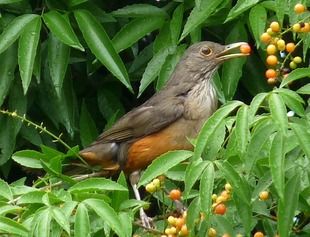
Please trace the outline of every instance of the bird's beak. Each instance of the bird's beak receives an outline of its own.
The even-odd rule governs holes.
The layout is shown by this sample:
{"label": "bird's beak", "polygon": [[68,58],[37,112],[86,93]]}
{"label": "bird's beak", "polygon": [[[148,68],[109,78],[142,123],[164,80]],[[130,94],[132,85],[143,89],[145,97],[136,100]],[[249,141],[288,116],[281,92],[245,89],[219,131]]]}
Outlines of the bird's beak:
{"label": "bird's beak", "polygon": [[[246,56],[247,56],[251,53],[244,53],[240,52],[240,46],[243,45],[248,45],[248,43],[244,42],[236,42],[238,43],[233,43],[225,46],[224,50],[218,54],[217,54],[216,58],[221,61],[225,61],[229,59],[234,58]],[[236,52],[233,52],[234,51]]]}

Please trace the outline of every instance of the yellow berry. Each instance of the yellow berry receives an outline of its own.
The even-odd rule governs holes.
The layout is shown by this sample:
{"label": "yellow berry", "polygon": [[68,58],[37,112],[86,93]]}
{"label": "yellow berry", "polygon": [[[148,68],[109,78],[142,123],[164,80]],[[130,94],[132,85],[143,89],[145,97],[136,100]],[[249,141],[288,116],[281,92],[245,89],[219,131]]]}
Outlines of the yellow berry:
{"label": "yellow berry", "polygon": [[216,200],[217,205],[219,203],[225,202],[226,201],[224,197],[222,196],[218,196]]}
{"label": "yellow berry", "polygon": [[215,229],[213,228],[209,228],[208,231],[208,237],[216,237],[217,233]]}
{"label": "yellow berry", "polygon": [[223,192],[222,190],[221,196],[223,199],[223,201],[227,201],[231,198],[230,197],[229,191],[228,193],[225,189]]}
{"label": "yellow berry", "polygon": [[298,23],[297,23],[292,26],[292,30],[295,32],[300,32],[301,28],[300,24]]}
{"label": "yellow berry", "polygon": [[279,39],[277,42],[277,47],[279,51],[281,51],[285,50],[285,41],[283,39]]}
{"label": "yellow berry", "polygon": [[292,69],[296,69],[297,68],[297,64],[293,61],[292,60],[289,64],[289,67]]}
{"label": "yellow berry", "polygon": [[280,26],[278,22],[275,21],[271,23],[270,26],[271,30],[274,32],[279,32],[281,28],[280,27]]}
{"label": "yellow berry", "polygon": [[275,45],[271,44],[269,46],[268,44],[266,51],[267,49],[267,54],[272,55],[276,53],[277,51],[277,49]]}
{"label": "yellow berry", "polygon": [[152,181],[153,183],[156,188],[160,188],[160,180],[157,178],[156,178]]}
{"label": "yellow berry", "polygon": [[264,201],[268,200],[269,196],[269,192],[267,191],[263,191],[259,193],[259,196],[260,200]]}
{"label": "yellow berry", "polygon": [[216,200],[218,196],[216,194],[212,194],[212,201],[215,202],[216,202]]}
{"label": "yellow berry", "polygon": [[310,32],[310,24],[308,23],[304,23],[304,25],[301,29],[300,31],[305,33]]}
{"label": "yellow berry", "polygon": [[226,183],[224,187],[227,192],[230,193],[232,190],[232,185],[231,187],[230,183]]}
{"label": "yellow berry", "polygon": [[174,226],[176,223],[176,218],[172,216],[169,216],[167,220],[170,225]]}
{"label": "yellow berry", "polygon": [[271,28],[267,28],[266,32],[271,36],[275,35],[275,33]]}
{"label": "yellow berry", "polygon": [[275,85],[277,82],[276,78],[268,78],[267,81],[268,84],[271,85]]}
{"label": "yellow berry", "polygon": [[295,5],[294,8],[295,13],[299,14],[304,12],[306,8],[305,7],[303,4],[299,3]]}
{"label": "yellow berry", "polygon": [[265,43],[269,43],[272,37],[267,33],[266,32],[264,33],[260,36],[261,41]]}
{"label": "yellow berry", "polygon": [[147,192],[152,193],[153,193],[157,190],[156,189],[155,185],[151,182],[152,183],[147,184],[145,188]]}
{"label": "yellow berry", "polygon": [[266,60],[266,61],[268,65],[273,66],[277,65],[278,61],[277,57],[273,55],[269,55]]}
{"label": "yellow berry", "polygon": [[177,229],[181,229],[181,228],[185,223],[185,221],[183,217],[179,218],[176,218],[175,225],[175,226]]}
{"label": "yellow berry", "polygon": [[189,232],[187,228],[186,224],[184,224],[181,228],[179,232],[179,236],[186,236],[190,233]]}
{"label": "yellow berry", "polygon": [[302,62],[302,58],[298,56],[297,56],[293,58],[293,61],[297,64],[301,63]]}

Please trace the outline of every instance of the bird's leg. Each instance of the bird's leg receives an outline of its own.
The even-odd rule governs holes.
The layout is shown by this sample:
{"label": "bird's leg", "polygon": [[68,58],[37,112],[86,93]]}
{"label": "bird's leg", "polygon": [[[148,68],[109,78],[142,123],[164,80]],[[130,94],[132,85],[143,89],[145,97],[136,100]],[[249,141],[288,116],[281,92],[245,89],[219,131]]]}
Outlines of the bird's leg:
{"label": "bird's leg", "polygon": [[[131,173],[129,177],[132,188],[134,192],[135,197],[137,200],[141,200],[141,197],[139,191],[137,187],[137,184],[139,180],[140,176],[140,172],[138,171],[133,171],[135,172]],[[140,211],[140,218],[143,226],[147,228],[152,228],[151,222],[151,218],[148,217],[144,211],[142,207],[141,207],[139,211]]]}

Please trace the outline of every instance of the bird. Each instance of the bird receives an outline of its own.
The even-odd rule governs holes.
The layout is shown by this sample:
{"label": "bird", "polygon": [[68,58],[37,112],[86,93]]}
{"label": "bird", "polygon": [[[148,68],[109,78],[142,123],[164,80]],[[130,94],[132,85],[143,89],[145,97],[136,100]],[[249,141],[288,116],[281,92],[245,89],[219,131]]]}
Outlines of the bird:
{"label": "bird", "polygon": [[[185,52],[170,77],[165,86],[144,103],[130,111],[123,116],[109,129],[105,131],[91,144],[79,152],[80,156],[91,165],[98,165],[105,171],[113,173],[123,170],[125,173],[130,175],[130,181],[137,199],[141,199],[136,184],[138,179],[137,174],[139,171],[144,169],[155,159],[166,152],[174,150],[192,150],[194,146],[190,143],[190,139],[194,139],[198,134],[202,126],[206,121],[216,110],[218,106],[218,99],[215,88],[212,83],[212,77],[220,65],[224,62],[230,59],[249,55],[250,54],[238,51],[241,45],[249,45],[245,42],[240,42],[224,45],[209,41],[203,41],[191,45]],[[144,215],[143,210],[140,210],[140,217],[144,225],[149,226],[147,219]]]}

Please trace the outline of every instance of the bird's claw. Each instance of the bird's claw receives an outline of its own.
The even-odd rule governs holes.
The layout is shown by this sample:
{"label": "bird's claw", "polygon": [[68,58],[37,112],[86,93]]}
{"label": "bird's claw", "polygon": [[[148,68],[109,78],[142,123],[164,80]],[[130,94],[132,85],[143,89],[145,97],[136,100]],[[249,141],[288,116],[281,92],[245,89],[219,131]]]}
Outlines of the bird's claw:
{"label": "bird's claw", "polygon": [[148,217],[142,208],[140,210],[140,217],[143,227],[149,229],[153,228],[152,218]]}

